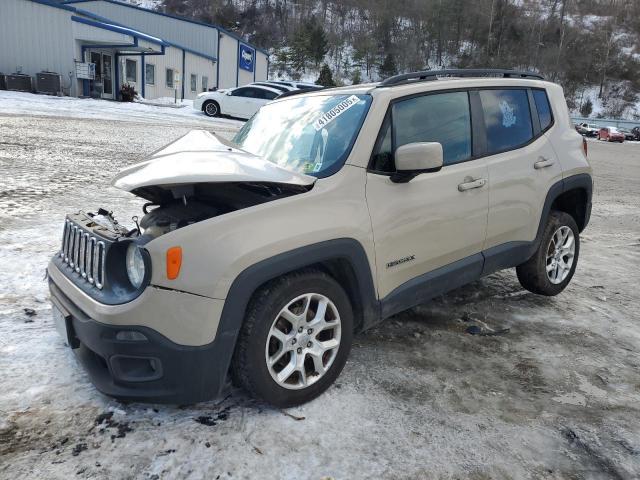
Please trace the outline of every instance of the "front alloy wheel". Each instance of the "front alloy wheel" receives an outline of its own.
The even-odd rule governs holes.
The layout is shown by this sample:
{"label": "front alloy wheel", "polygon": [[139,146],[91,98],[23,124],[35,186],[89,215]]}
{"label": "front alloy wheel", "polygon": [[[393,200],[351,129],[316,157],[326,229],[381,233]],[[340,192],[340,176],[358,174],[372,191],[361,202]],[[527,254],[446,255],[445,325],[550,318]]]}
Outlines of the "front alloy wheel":
{"label": "front alloy wheel", "polygon": [[210,101],[205,103],[204,108],[204,112],[207,116],[214,117],[218,115],[219,113],[219,108],[215,101]]}
{"label": "front alloy wheel", "polygon": [[339,350],[341,333],[341,322],[337,307],[325,296],[314,292],[296,297],[278,313],[270,329],[265,350],[265,359],[272,378],[280,386],[289,389],[301,389],[313,384],[323,377],[334,361]]}
{"label": "front alloy wheel", "polygon": [[231,372],[234,383],[243,388],[251,395],[279,407],[289,407],[307,402],[318,396],[328,388],[339,375],[346,362],[350,350],[353,334],[353,314],[349,299],[345,291],[335,279],[323,271],[314,269],[306,269],[272,280],[255,292],[248,307],[233,356]]}

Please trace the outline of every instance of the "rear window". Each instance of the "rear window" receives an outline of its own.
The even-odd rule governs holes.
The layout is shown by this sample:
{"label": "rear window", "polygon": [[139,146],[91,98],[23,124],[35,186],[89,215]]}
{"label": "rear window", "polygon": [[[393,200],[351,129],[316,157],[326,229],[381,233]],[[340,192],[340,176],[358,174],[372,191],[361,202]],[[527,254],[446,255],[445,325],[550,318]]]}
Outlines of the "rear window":
{"label": "rear window", "polygon": [[527,90],[523,89],[498,89],[494,90],[483,90],[479,92],[483,109],[485,123],[487,131],[487,145],[489,155],[504,151],[518,148],[527,143],[533,138],[533,131]]}
{"label": "rear window", "polygon": [[551,109],[546,92],[547,91],[541,90],[533,90],[533,95],[540,123],[541,130],[543,131],[547,129],[552,123],[552,116]]}

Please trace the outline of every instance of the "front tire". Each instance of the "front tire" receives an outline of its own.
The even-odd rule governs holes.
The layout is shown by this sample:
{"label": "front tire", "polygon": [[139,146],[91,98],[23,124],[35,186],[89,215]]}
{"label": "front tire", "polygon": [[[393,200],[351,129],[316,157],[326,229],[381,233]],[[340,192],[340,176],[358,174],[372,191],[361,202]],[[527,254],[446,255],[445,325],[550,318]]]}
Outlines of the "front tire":
{"label": "front tire", "polygon": [[206,115],[210,117],[215,117],[220,115],[220,108],[217,102],[213,101],[209,100],[211,101],[206,101],[203,105],[202,109],[205,114]]}
{"label": "front tire", "polygon": [[353,335],[353,315],[351,305],[345,292],[333,278],[320,270],[310,269],[284,276],[270,282],[255,293],[248,307],[232,362],[232,378],[235,384],[243,388],[251,395],[281,408],[295,406],[312,400],[325,391],[339,375],[346,362],[351,346]]}
{"label": "front tire", "polygon": [[524,288],[534,293],[549,296],[555,296],[564,290],[573,276],[578,262],[580,243],[578,226],[572,216],[564,212],[552,211],[549,216],[539,247],[532,257],[524,263],[516,267],[517,276],[519,281]]}

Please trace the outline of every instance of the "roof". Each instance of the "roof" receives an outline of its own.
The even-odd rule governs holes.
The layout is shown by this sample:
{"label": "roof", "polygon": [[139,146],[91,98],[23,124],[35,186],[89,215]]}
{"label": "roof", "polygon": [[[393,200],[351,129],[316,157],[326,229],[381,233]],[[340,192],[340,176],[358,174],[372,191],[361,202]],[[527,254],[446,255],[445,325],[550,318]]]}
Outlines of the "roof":
{"label": "roof", "polygon": [[[165,13],[142,7],[128,3],[116,0],[65,0],[62,5],[65,6],[72,4],[84,3],[96,1],[101,1],[150,13],[182,21],[207,27],[215,29],[235,39],[268,56],[270,55],[268,51],[255,46],[249,43],[244,39],[238,35],[231,32],[218,25],[204,22],[180,16]],[[47,1],[45,0],[32,0],[35,1]]]}
{"label": "roof", "polygon": [[164,46],[168,46],[171,44],[159,38],[151,36],[142,32],[125,27],[112,23],[107,23],[76,16],[72,16],[71,19],[76,22],[85,24],[99,28],[112,31],[123,34],[128,35],[153,43]]}

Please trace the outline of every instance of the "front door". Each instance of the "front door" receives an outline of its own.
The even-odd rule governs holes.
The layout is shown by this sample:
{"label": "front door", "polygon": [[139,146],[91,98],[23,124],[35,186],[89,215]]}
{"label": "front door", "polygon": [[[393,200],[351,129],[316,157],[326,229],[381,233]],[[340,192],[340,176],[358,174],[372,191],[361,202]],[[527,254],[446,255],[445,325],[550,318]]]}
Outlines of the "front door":
{"label": "front door", "polygon": [[[408,287],[422,280],[410,281],[430,272],[437,275],[449,268],[456,272],[454,277],[463,283],[478,276],[482,265],[481,249],[485,240],[488,209],[488,170],[484,159],[473,159],[472,151],[471,119],[468,93],[464,91],[432,94],[396,101],[392,105],[376,145],[367,177],[366,196],[373,228],[380,299],[383,299],[400,286]],[[392,183],[388,172],[395,171],[393,153],[399,146],[414,142],[439,142],[443,145],[444,165],[439,172],[421,174],[407,183]]]}
{"label": "front door", "polygon": [[90,93],[91,97],[96,98],[101,98],[103,90],[102,75],[102,60],[100,52],[90,52],[90,62],[95,64],[95,75],[94,79],[90,81]]}
{"label": "front door", "polygon": [[112,59],[112,54],[102,54],[102,63],[103,85],[103,90],[102,97],[104,98],[113,99],[114,94],[113,90]]}
{"label": "front door", "polygon": [[90,93],[92,97],[97,98],[114,99],[113,82],[113,68],[112,55],[93,51],[90,54],[90,62],[95,64],[95,76],[94,80],[90,81]]}

